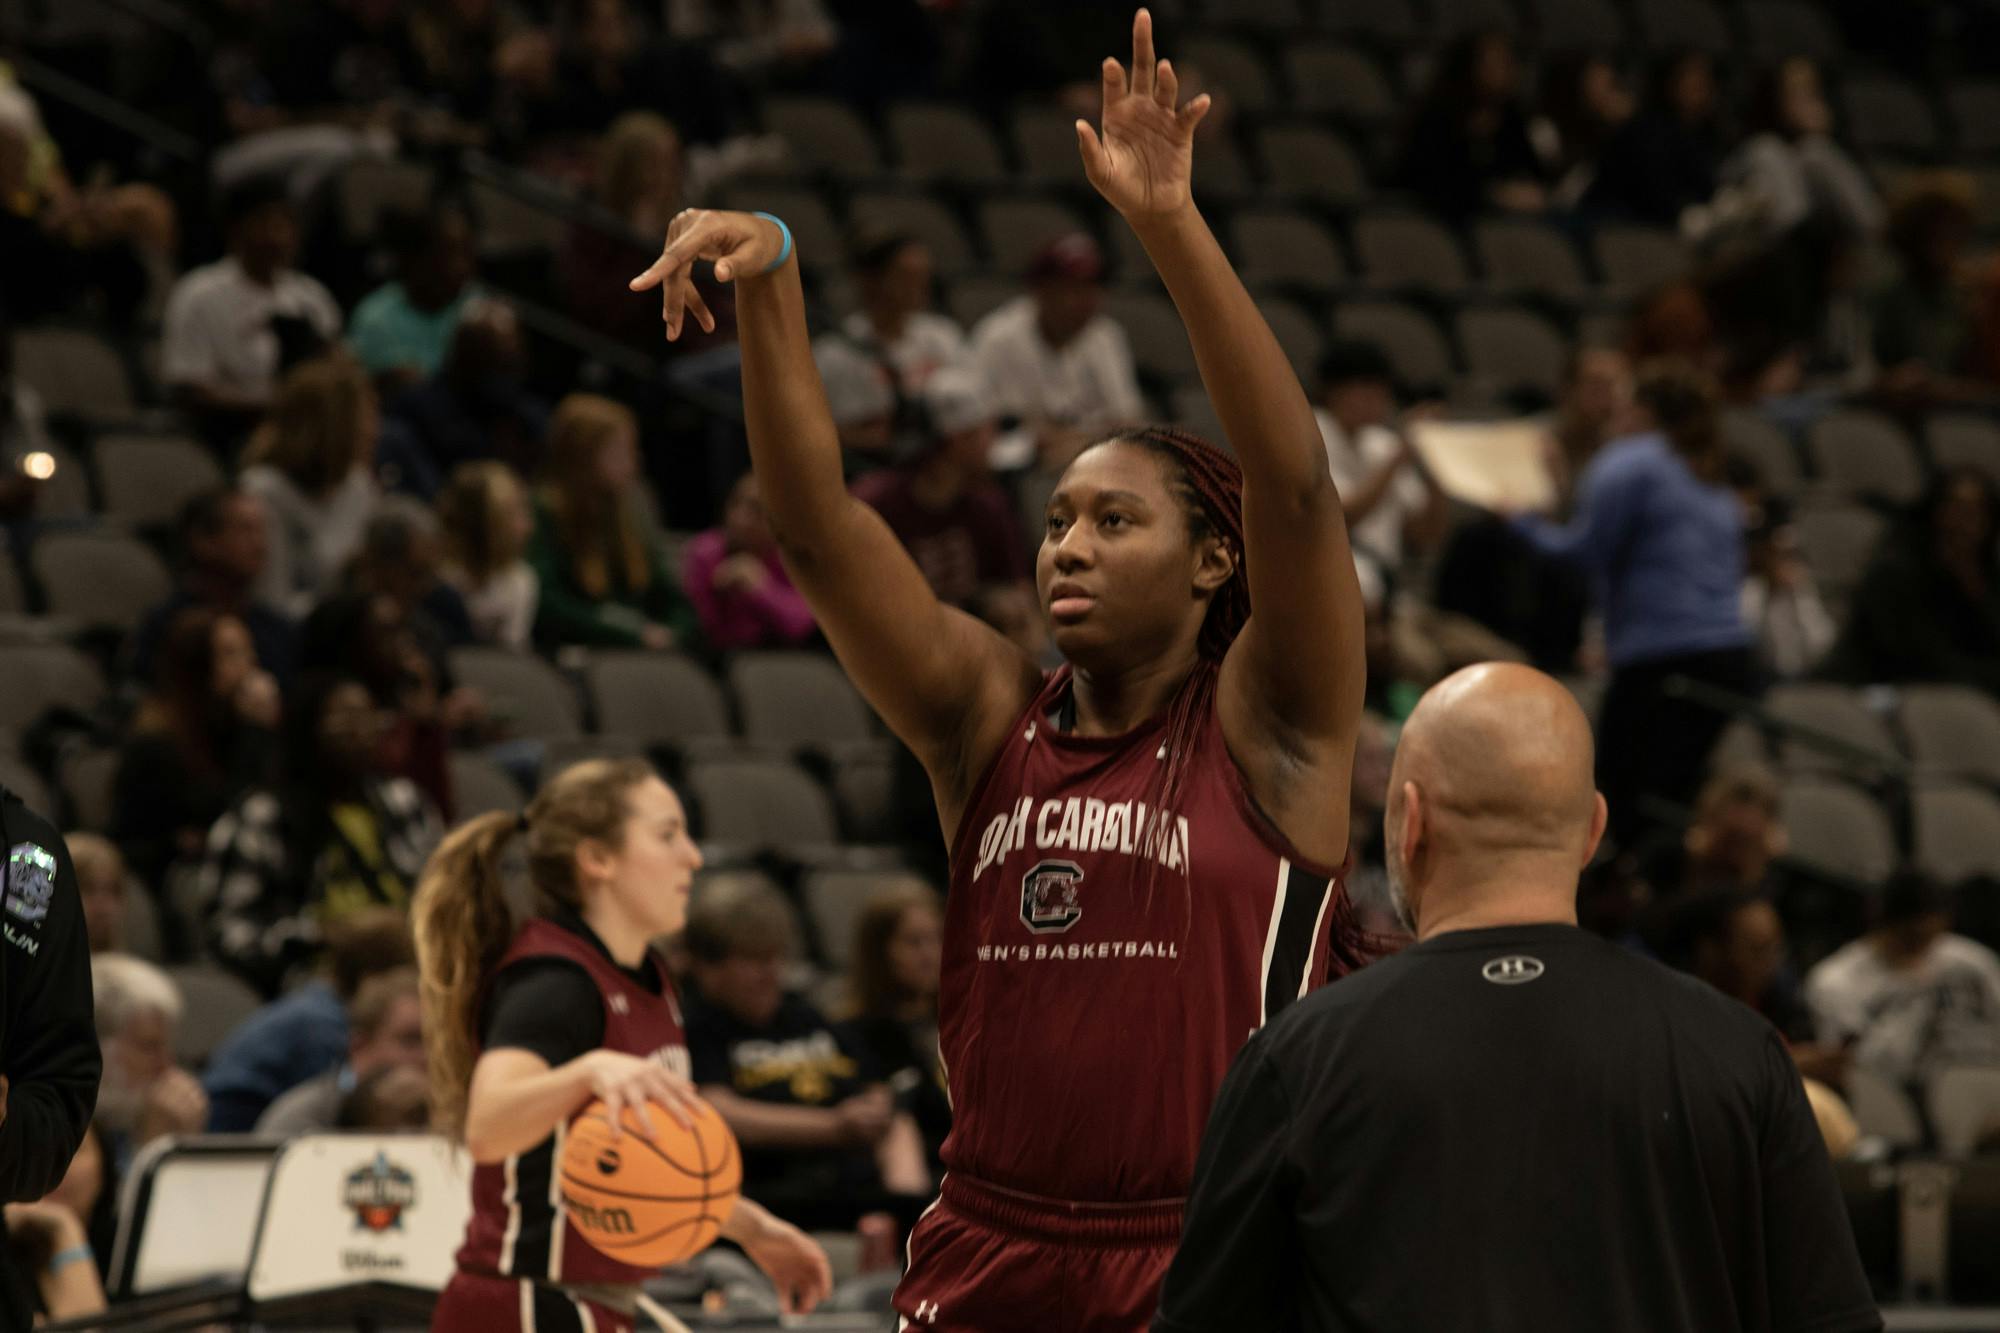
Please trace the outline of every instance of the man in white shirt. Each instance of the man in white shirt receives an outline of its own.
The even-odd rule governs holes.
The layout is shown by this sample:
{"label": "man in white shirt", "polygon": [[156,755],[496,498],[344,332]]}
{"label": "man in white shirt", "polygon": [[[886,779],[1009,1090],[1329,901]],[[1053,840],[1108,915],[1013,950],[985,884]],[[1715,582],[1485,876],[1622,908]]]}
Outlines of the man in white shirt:
{"label": "man in white shirt", "polygon": [[929,246],[908,233],[881,233],[862,236],[854,245],[854,261],[863,307],[843,321],[840,332],[862,352],[882,362],[892,376],[899,401],[915,402],[933,372],[962,361],[966,353],[965,335],[956,322],[931,310],[935,288],[935,265]]}
{"label": "man in white shirt", "polygon": [[228,254],[223,260],[189,271],[171,290],[164,317],[162,378],[191,405],[237,426],[247,425],[269,407],[284,369],[325,349],[341,332],[341,309],[321,283],[293,268],[298,248],[297,225],[281,183],[259,179],[232,189],[224,207]]}
{"label": "man in white shirt", "polygon": [[1093,432],[1145,416],[1128,336],[1114,320],[1101,313],[1104,263],[1095,241],[1078,232],[1050,243],[1036,258],[1027,275],[1031,292],[999,307],[979,322],[972,334],[972,354],[1002,419],[1012,419],[1033,441],[1037,458],[1047,467],[1060,469]]}
{"label": "man in white shirt", "polygon": [[1916,1082],[1948,1066],[2000,1064],[2000,958],[1983,945],[1948,931],[1952,918],[1950,894],[1928,876],[1908,871],[1894,878],[1884,890],[1874,930],[1820,962],[1808,975],[1804,992],[1822,1043],[1850,1047],[1854,1062],[1899,1083]]}
{"label": "man in white shirt", "polygon": [[1321,364],[1321,402],[1315,413],[1326,448],[1330,472],[1341,497],[1364,598],[1378,605],[1399,577],[1409,544],[1427,550],[1443,539],[1449,515],[1445,497],[1423,471],[1408,440],[1390,424],[1394,416],[1393,370],[1385,354],[1371,343],[1344,340],[1331,346]]}

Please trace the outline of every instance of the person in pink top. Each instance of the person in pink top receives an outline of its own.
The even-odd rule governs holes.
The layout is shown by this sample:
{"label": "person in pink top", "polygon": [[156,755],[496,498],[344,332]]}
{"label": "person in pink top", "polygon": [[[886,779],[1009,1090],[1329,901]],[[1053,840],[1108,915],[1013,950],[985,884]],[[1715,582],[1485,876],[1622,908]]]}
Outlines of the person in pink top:
{"label": "person in pink top", "polygon": [[811,638],[818,629],[811,609],[785,573],[754,474],[746,474],[734,485],[724,511],[723,524],[691,539],[684,550],[682,570],[685,590],[698,616],[706,640],[716,649],[727,650],[797,646]]}

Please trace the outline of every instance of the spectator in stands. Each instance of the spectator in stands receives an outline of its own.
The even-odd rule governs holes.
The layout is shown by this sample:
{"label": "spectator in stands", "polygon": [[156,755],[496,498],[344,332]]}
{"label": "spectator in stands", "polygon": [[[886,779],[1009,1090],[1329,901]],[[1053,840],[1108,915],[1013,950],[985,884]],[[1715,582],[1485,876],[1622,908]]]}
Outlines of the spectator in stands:
{"label": "spectator in stands", "polygon": [[720,525],[690,539],[682,555],[684,585],[708,645],[719,650],[796,647],[810,639],[818,630],[811,610],[786,573],[753,474],[747,472],[732,486]]}
{"label": "spectator in stands", "polygon": [[484,703],[474,691],[453,688],[444,639],[414,614],[411,606],[386,593],[359,589],[339,594],[318,606],[301,631],[302,669],[351,677],[366,686],[381,717],[374,771],[378,776],[408,779],[438,810],[448,813],[453,809],[448,759],[452,739],[484,718]]}
{"label": "spectator in stands", "polygon": [[690,642],[696,626],[663,543],[634,495],[639,481],[638,428],[633,411],[609,398],[574,393],[559,403],[549,433],[547,470],[536,500],[536,529],[527,554],[541,586],[535,638],[546,646],[577,644],[661,649]]}
{"label": "spectator in stands", "polygon": [[1828,674],[1855,683],[1922,681],[1971,685],[2000,697],[2000,531],[1996,531],[1997,504],[1993,484],[1979,471],[1963,467],[1940,476],[1913,514],[1886,532],[1852,597],[1846,626],[1827,662]]}
{"label": "spectator in stands", "polygon": [[376,395],[360,367],[344,356],[328,356],[303,364],[287,375],[269,419],[259,426],[246,451],[241,486],[264,503],[274,527],[274,537],[258,588],[258,598],[296,617],[304,615],[318,597],[332,588],[360,544],[381,497],[371,468],[380,424]]}
{"label": "spectator in stands", "polygon": [[388,1069],[402,1067],[422,1072],[425,1067],[421,1005],[416,968],[402,967],[364,980],[348,1007],[349,1042],[344,1063],[297,1086],[274,1101],[257,1120],[256,1133],[281,1138],[336,1129],[344,1100],[363,1082]]}
{"label": "spectator in stands", "polygon": [[1897,258],[1897,272],[1874,296],[1871,313],[1874,358],[1884,391],[1921,402],[1965,398],[1981,391],[1965,381],[1975,362],[1976,325],[1970,297],[1960,275],[1966,249],[1974,234],[1975,187],[1970,177],[1958,172],[1932,172],[1902,186],[1889,210],[1888,240]]}
{"label": "spectator in stands", "polygon": [[1548,207],[1547,181],[1529,135],[1527,115],[1521,101],[1519,69],[1513,47],[1505,35],[1489,32],[1460,37],[1440,55],[1427,90],[1416,108],[1396,172],[1401,184],[1416,194],[1429,209],[1453,221],[1465,220],[1486,207],[1520,213],[1540,213]]}
{"label": "spectator in stands", "polygon": [[132,635],[131,671],[139,681],[153,681],[155,649],[176,616],[196,607],[236,619],[249,633],[259,668],[283,682],[290,675],[296,656],[296,631],[291,620],[257,595],[270,561],[269,517],[263,502],[247,491],[227,486],[198,495],[183,508],[179,524],[179,545],[184,560],[178,587],[165,603],[149,612]]}
{"label": "spectator in stands", "polygon": [[1833,643],[1838,629],[1821,599],[1818,587],[1801,552],[1797,532],[1781,505],[1773,498],[1762,502],[1749,526],[1747,553],[1748,572],[1743,586],[1742,601],[1745,623],[1750,627],[1760,669],[1772,680],[1796,680],[1814,671]]}
{"label": "spectator in stands", "polygon": [[939,1056],[938,1012],[943,920],[939,897],[927,886],[913,884],[887,887],[871,896],[856,923],[849,983],[849,1011],[840,1033],[844,1042],[866,1052],[871,1063],[918,1126],[934,1176],[943,1170],[938,1151],[951,1126],[951,1110]]}
{"label": "spectator in stands", "polygon": [[511,307],[493,300],[474,300],[464,311],[441,369],[428,382],[394,400],[388,411],[398,430],[384,433],[382,463],[398,471],[397,486],[424,499],[433,496],[452,469],[465,462],[498,458],[526,477],[539,471],[542,443],[548,431],[549,406],[522,384],[527,362],[518,320]]}
{"label": "spectator in stands", "polygon": [[127,869],[125,861],[115,844],[98,834],[79,831],[65,834],[76,876],[91,954],[125,952],[124,925],[126,909]]}
{"label": "spectator in stands", "polygon": [[1687,210],[1707,203],[1715,194],[1722,147],[1714,60],[1707,52],[1684,50],[1666,55],[1655,64],[1648,91],[1637,113],[1619,125],[1598,157],[1596,173],[1582,199],[1581,211],[1588,216],[1627,220],[1677,230]]}
{"label": "spectator in stands", "polygon": [[506,463],[490,461],[459,464],[437,502],[446,550],[440,576],[462,596],[475,642],[523,651],[529,650],[540,587],[524,556],[535,522],[527,491],[519,476]]}
{"label": "spectator in stands", "polygon": [[697,142],[711,143],[727,135],[738,117],[741,89],[722,75],[706,43],[657,38],[642,9],[617,0],[577,0],[558,9],[551,30],[555,43],[547,77],[531,80],[520,105],[521,131],[532,143],[537,157],[565,157],[580,136],[595,136],[617,116],[637,110],[666,117]]}
{"label": "spectator in stands", "polygon": [[971,336],[971,359],[985,378],[1004,426],[1019,429],[1034,446],[1034,459],[1041,469],[1059,473],[1094,433],[1145,415],[1129,340],[1121,325],[1102,313],[1104,262],[1096,242],[1084,233],[1073,233],[1048,244],[1028,270],[1029,292],[1002,305],[979,322]]}
{"label": "spectator in stands", "polygon": [[935,293],[935,262],[929,245],[909,233],[862,230],[851,243],[851,265],[859,286],[861,308],[841,322],[839,334],[886,370],[898,402],[898,425],[908,429],[926,382],[940,369],[963,362],[968,354],[965,336],[955,321],[932,310]]}
{"label": "spectator in stands", "polygon": [[88,1129],[60,1184],[39,1202],[6,1204],[4,1211],[5,1261],[13,1270],[10,1275],[0,1275],[0,1290],[11,1284],[34,1293],[29,1304],[39,1324],[45,1320],[68,1320],[104,1315],[107,1305],[99,1264],[110,1259],[109,1249],[96,1250],[92,1229],[107,1191],[105,1152],[95,1129]]}
{"label": "spectator in stands", "polygon": [[258,61],[270,99],[268,124],[319,122],[354,125],[380,124],[418,87],[423,68],[410,38],[405,6],[390,0],[321,0],[317,3],[272,5],[258,41]]}
{"label": "spectator in stands", "polygon": [[398,260],[398,278],[368,294],[355,308],[348,330],[348,342],[355,356],[387,394],[431,377],[441,366],[466,306],[477,297],[472,223],[463,206],[441,202],[421,216],[394,216],[384,223]]}
{"label": "spectator in stands", "polygon": [[416,1065],[394,1064],[383,1067],[361,1080],[341,1100],[330,1128],[339,1132],[374,1133],[424,1132],[431,1128],[430,1089],[427,1075],[421,1061]]}
{"label": "spectator in stands", "polygon": [[203,1079],[211,1104],[209,1133],[249,1132],[266,1108],[283,1093],[336,1067],[347,1055],[350,1037],[346,1010],[367,980],[409,966],[414,958],[408,921],[401,910],[385,907],[364,910],[326,927],[326,966],[317,974],[243,1021],[213,1052]]}
{"label": "spectator in stands", "polygon": [[471,618],[462,596],[441,574],[446,545],[438,514],[428,505],[405,495],[385,497],[367,524],[362,542],[342,578],[342,590],[389,599],[409,622],[426,652],[439,659],[446,649],[465,645],[473,639]]}
{"label": "spectator in stands", "polygon": [[[219,438],[235,441],[274,403],[284,372],[324,350],[340,334],[341,311],[329,292],[315,280],[293,268],[299,244],[297,223],[281,184],[260,178],[234,188],[224,202],[228,256],[184,275],[171,292],[164,316],[162,380],[208,421]],[[313,60],[325,61],[326,51],[312,52]]]}
{"label": "spectator in stands", "polygon": [[1539,550],[1589,571],[1602,587],[1608,655],[1613,673],[1599,722],[1598,784],[1611,808],[1611,828],[1623,844],[1643,827],[1648,797],[1685,804],[1721,726],[1721,715],[1666,691],[1666,681],[1676,675],[1741,693],[1751,690],[1753,671],[1740,602],[1745,557],[1739,501],[1723,483],[1724,455],[1720,434],[1718,389],[1712,379],[1686,365],[1654,364],[1642,374],[1636,396],[1648,430],[1607,446],[1583,473],[1575,517],[1563,527],[1529,515],[1516,519],[1515,529]]}
{"label": "spectator in stands", "polygon": [[328,926],[367,908],[384,905],[405,909],[422,863],[439,836],[439,819],[419,789],[407,779],[378,776],[385,718],[361,680],[321,673],[302,680],[286,702],[283,771],[277,788],[248,792],[211,830],[200,880],[203,901],[209,904],[208,937],[215,957],[268,995],[276,993],[290,975],[322,955]]}
{"label": "spectator in stands", "polygon": [[1422,551],[1434,549],[1443,538],[1449,516],[1445,497],[1423,468],[1408,437],[1395,425],[1394,371],[1386,355],[1375,344],[1342,340],[1331,347],[1320,364],[1321,400],[1315,413],[1347,522],[1358,577],[1367,602],[1384,603],[1402,575],[1406,544]]}
{"label": "spectator in stands", "polygon": [[686,1000],[686,1031],[695,1084],[735,1132],[743,1151],[744,1193],[804,1229],[849,1228],[871,1213],[894,1208],[910,1224],[931,1186],[921,1136],[861,1050],[843,1045],[834,1027],[802,996],[783,989],[783,963],[796,946],[791,910],[773,889],[710,887],[690,908],[685,938],[694,990]]}
{"label": "spectator in stands", "polygon": [[1678,943],[1664,957],[1718,990],[1759,1013],[1779,1031],[1803,1076],[1837,1086],[1845,1083],[1849,1060],[1841,1046],[1814,1042],[1814,1021],[1788,961],[1788,947],[1782,920],[1768,895],[1722,888],[1679,900],[1665,910]]}
{"label": "spectator in stands", "polygon": [[1553,182],[1549,195],[1552,208],[1567,212],[1580,211],[1604,165],[1608,148],[1634,116],[1634,101],[1612,62],[1599,54],[1571,53],[1557,56],[1542,72],[1540,113],[1530,125],[1531,139],[1542,161],[1545,175]]}
{"label": "spectator in stands", "polygon": [[173,617],[157,652],[152,688],[140,705],[121,750],[113,785],[111,832],[141,880],[156,897],[164,897],[170,871],[179,863],[199,860],[211,825],[247,789],[270,780],[281,701],[276,680],[258,666],[248,630],[234,617],[191,606]]}
{"label": "spectator in stands", "polygon": [[1778,237],[1810,222],[1837,233],[1859,238],[1879,234],[1883,221],[1882,202],[1863,169],[1832,139],[1833,117],[1817,67],[1807,57],[1793,56],[1764,74],[1753,93],[1748,119],[1748,137],[1722,165],[1719,173],[1724,189],[1742,192],[1742,201],[1766,236]]}
{"label": "spectator in stands", "polygon": [[0,64],[0,252],[8,256],[8,299],[21,319],[39,319],[81,306],[101,312],[119,325],[127,325],[152,303],[154,289],[171,275],[177,235],[176,209],[166,193],[149,184],[93,184],[79,191],[65,170],[60,147],[46,130],[37,104],[5,64]]}
{"label": "spectator in stands", "polygon": [[569,311],[578,321],[604,335],[642,349],[651,357],[684,357],[733,342],[733,293],[705,278],[698,284],[719,324],[714,332],[694,331],[694,340],[685,346],[664,342],[655,309],[626,288],[632,273],[642,270],[657,254],[658,248],[635,238],[661,236],[683,204],[686,165],[681,138],[669,121],[651,111],[628,111],[616,118],[598,148],[593,197],[600,208],[624,225],[614,230],[588,219],[572,225],[558,260],[559,279]]}
{"label": "spectator in stands", "polygon": [[921,399],[934,437],[928,448],[910,463],[870,474],[856,483],[855,494],[879,512],[904,545],[941,601],[970,609],[987,587],[1025,585],[1030,571],[1015,518],[1004,492],[993,478],[987,459],[996,433],[993,413],[978,372],[962,366],[938,371],[929,381]]}
{"label": "spectator in stands", "polygon": [[1549,427],[1554,447],[1551,466],[1564,510],[1573,503],[1576,483],[1597,453],[1612,440],[1629,433],[1634,423],[1632,367],[1627,355],[1615,348],[1580,344],[1571,350],[1565,365],[1561,393]]}
{"label": "spectator in stands", "polygon": [[1693,818],[1678,839],[1661,842],[1643,851],[1638,869],[1656,897],[1662,900],[1723,892],[1745,895],[1775,893],[1784,886],[1783,871],[1776,863],[1786,854],[1789,839],[1781,818],[1779,782],[1775,774],[1759,763],[1736,764],[1708,778],[1695,800]]}
{"label": "spectator in stands", "polygon": [[98,1037],[103,1055],[103,1078],[96,1105],[97,1123],[106,1140],[107,1153],[121,1177],[138,1150],[159,1137],[198,1133],[207,1120],[207,1098],[198,1080],[174,1063],[174,1036],[183,1015],[183,998],[171,977],[152,964],[127,954],[102,954],[92,958],[92,981]]}
{"label": "spectator in stands", "polygon": [[1806,994],[1822,1043],[1849,1049],[1854,1063],[1896,1082],[1912,1085],[1945,1068],[1960,1065],[2000,1065],[2000,958],[1985,946],[1950,932],[1953,912],[1952,894],[1930,877],[1913,871],[1894,876],[1879,898],[1873,929],[1815,966],[1806,981]]}
{"label": "spectator in stands", "polygon": [[678,40],[707,44],[720,66],[757,85],[795,86],[809,80],[812,71],[821,66],[835,50],[840,33],[822,0],[759,0],[753,3],[725,0],[665,0],[665,20],[668,33]]}

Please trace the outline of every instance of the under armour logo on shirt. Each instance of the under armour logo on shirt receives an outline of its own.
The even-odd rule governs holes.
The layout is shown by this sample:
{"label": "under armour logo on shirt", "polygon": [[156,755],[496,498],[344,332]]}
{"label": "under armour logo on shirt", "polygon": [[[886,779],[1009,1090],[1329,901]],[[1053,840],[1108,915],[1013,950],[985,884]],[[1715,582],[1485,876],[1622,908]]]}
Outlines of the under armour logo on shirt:
{"label": "under armour logo on shirt", "polygon": [[629,1001],[627,997],[621,994],[614,994],[609,997],[609,1007],[614,1014],[623,1016],[629,1014]]}

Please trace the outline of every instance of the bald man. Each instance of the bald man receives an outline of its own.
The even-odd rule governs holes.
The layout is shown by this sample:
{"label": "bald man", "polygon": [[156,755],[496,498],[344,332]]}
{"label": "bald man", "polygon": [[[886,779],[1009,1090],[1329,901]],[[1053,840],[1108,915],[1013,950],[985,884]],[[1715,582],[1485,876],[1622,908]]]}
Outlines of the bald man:
{"label": "bald man", "polygon": [[1559,683],[1526,667],[1492,664],[1461,671],[1429,691],[1409,720],[1393,765],[1385,823],[1390,885],[1417,943],[1297,1003],[1245,1045],[1217,1100],[1199,1159],[1181,1247],[1166,1280],[1155,1332],[1546,1333],[1843,1333],[1881,1328],[1802,1082],[1777,1032],[1745,1006],[1577,929],[1575,887],[1605,828],[1606,804],[1592,787],[1593,746],[1587,721]]}

